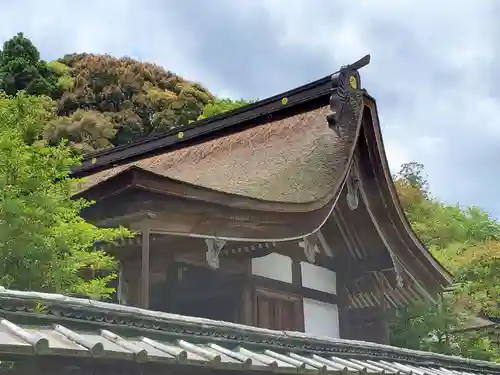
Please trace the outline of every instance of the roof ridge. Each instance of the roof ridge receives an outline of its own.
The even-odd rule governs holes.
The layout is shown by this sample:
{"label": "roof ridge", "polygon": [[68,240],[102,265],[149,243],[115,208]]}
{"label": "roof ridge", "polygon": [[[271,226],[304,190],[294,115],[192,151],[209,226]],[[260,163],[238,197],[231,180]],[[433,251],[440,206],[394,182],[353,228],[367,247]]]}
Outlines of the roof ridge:
{"label": "roof ridge", "polygon": [[[335,78],[342,70],[358,70],[369,64],[371,59],[371,55],[365,55],[364,57],[350,64],[341,66],[340,69],[329,75],[294,88],[281,93],[275,94],[267,98],[253,102],[247,105],[200,120],[191,123],[187,125],[160,133],[147,136],[137,140],[129,144],[122,145],[115,148],[102,150],[85,155],[84,160],[92,159],[98,156],[107,154],[126,149],[132,148],[140,144],[148,143],[152,141],[167,137],[193,128],[202,125],[216,123],[220,120],[230,117],[235,117],[244,113],[252,113],[246,118],[239,118],[239,121],[246,121],[251,118],[259,117],[275,111],[280,108],[298,104],[313,99],[319,95],[323,94],[323,89],[325,84],[329,84],[329,89],[333,88]],[[276,106],[278,100],[280,105]]]}
{"label": "roof ridge", "polygon": [[102,169],[132,158],[150,154],[154,152],[190,141],[202,139],[204,137],[209,137],[215,132],[237,128],[251,122],[257,124],[257,120],[263,118],[269,120],[273,116],[284,111],[289,112],[301,106],[307,106],[319,99],[330,97],[332,86],[331,74],[330,75],[307,84],[248,105],[194,122],[185,126],[152,136],[139,139],[132,143],[102,150],[84,155],[81,165],[73,169],[74,174],[93,172],[98,169]]}

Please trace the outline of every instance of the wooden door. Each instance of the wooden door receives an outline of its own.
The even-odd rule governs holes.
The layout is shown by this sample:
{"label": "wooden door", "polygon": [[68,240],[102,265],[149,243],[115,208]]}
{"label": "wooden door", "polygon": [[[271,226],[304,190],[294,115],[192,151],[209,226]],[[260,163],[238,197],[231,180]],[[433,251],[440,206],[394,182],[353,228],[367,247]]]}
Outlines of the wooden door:
{"label": "wooden door", "polygon": [[256,290],[255,297],[255,325],[259,327],[278,330],[303,331],[303,317],[302,300],[298,297],[287,295],[280,293],[261,290]]}

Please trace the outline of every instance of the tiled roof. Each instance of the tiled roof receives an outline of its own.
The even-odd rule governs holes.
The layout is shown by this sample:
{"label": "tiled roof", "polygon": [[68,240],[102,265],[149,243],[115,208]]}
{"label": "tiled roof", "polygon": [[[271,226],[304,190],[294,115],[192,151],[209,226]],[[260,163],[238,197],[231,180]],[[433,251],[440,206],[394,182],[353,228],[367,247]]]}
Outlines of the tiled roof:
{"label": "tiled roof", "polygon": [[371,343],[312,336],[298,332],[276,331],[229,323],[157,312],[95,301],[66,297],[60,295],[0,290],[0,360],[8,360],[9,355],[18,357],[35,355],[39,358],[71,358],[71,363],[77,366],[79,362],[90,358],[94,361],[114,360],[135,363],[154,363],[164,366],[177,366],[194,365],[214,368],[253,371],[262,370],[290,373],[344,373],[441,375],[500,374],[500,365],[486,362],[398,348]]}
{"label": "tiled roof", "polygon": [[236,346],[213,342],[199,343],[195,341],[179,339],[169,341],[157,340],[142,336],[130,338],[126,338],[104,329],[93,332],[75,331],[61,325],[33,329],[18,326],[4,319],[0,321],[0,348],[2,352],[15,354],[32,352],[38,355],[47,355],[68,356],[82,358],[109,358],[126,360],[140,363],[151,362],[161,362],[167,364],[208,366],[221,369],[278,371],[282,373],[347,373],[441,375],[468,375],[481,372],[448,370],[436,364],[432,365],[411,364],[390,360],[357,359],[353,356],[342,357],[319,352],[315,353],[299,354],[292,351],[282,351],[264,347],[256,348],[247,347],[244,342]]}

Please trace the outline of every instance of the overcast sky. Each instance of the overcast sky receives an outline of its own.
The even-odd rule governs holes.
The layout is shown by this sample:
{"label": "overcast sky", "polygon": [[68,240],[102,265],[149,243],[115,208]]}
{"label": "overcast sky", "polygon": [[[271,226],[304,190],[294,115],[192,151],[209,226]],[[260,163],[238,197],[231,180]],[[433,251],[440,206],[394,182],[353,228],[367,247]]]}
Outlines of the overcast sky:
{"label": "overcast sky", "polygon": [[361,72],[365,87],[378,101],[384,139],[391,168],[395,171],[402,162],[417,161],[425,165],[433,194],[446,202],[480,206],[500,218],[500,202],[497,198],[500,187],[500,118],[497,114],[500,98],[497,88],[500,76],[500,1],[490,0],[403,0],[210,0],[135,0],[72,0],[0,0],[0,42],[22,31],[38,46],[44,59],[50,60],[72,52],[108,53],[115,56],[127,55],[138,59],[155,62],[186,78],[200,82],[215,94],[237,98],[264,98],[330,74],[340,66],[371,53],[372,64]]}

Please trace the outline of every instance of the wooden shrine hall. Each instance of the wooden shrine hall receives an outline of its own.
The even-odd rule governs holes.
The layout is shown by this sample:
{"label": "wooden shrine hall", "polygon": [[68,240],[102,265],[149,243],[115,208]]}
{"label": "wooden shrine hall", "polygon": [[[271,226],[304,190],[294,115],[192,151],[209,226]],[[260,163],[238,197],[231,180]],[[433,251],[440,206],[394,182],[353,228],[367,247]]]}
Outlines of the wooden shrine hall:
{"label": "wooden shrine hall", "polygon": [[422,299],[431,299],[450,283],[450,276],[423,246],[412,230],[399,203],[389,170],[382,139],[376,102],[361,85],[359,70],[370,62],[368,56],[332,75],[242,108],[194,123],[178,130],[86,156],[82,165],[72,172],[78,177],[85,177],[77,195],[97,202],[83,213],[86,219],[101,227],[126,226],[138,232],[136,237],[105,249],[118,258],[121,266],[116,301],[121,304],[266,328],[385,343],[389,341],[387,317],[390,308]]}

